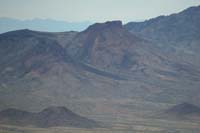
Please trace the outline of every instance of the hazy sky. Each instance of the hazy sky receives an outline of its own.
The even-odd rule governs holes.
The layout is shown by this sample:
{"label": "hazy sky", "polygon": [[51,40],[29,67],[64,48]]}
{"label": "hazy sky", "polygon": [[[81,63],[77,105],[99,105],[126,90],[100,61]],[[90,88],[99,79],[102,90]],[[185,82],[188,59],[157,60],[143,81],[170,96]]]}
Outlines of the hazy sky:
{"label": "hazy sky", "polygon": [[101,22],[109,20],[121,20],[124,22],[142,20],[154,17],[161,15],[166,15],[178,12],[182,10],[191,6],[200,5],[200,0],[0,0],[0,17],[10,17],[22,19],[43,18],[49,18],[59,20],[63,20],[72,22],[75,21],[82,21]]}

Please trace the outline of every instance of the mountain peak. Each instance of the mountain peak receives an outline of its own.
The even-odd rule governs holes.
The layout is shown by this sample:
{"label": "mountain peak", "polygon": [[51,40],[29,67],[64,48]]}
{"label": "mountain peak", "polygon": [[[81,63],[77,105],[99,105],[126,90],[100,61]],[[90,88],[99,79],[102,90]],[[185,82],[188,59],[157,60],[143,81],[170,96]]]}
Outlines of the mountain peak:
{"label": "mountain peak", "polygon": [[117,29],[121,28],[119,29],[123,28],[122,23],[121,21],[108,21],[104,23],[96,23],[88,27],[89,28],[85,31],[96,31],[106,29],[116,29],[117,27]]}

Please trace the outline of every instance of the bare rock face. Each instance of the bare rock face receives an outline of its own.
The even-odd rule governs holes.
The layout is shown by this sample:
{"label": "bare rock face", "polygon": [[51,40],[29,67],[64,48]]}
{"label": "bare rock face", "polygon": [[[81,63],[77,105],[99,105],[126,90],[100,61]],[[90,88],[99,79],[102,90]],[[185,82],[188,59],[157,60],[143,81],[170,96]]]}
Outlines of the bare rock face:
{"label": "bare rock face", "polygon": [[[153,62],[158,59],[152,53],[151,54],[152,50],[147,48],[151,45],[151,43],[134,35],[130,33],[125,29],[123,28],[122,23],[121,21],[114,21],[110,22],[111,21],[104,23],[97,23],[91,26],[87,29],[76,36],[72,43],[67,49],[68,49],[68,53],[73,57],[82,62],[87,63],[96,67],[105,69],[109,70],[130,69],[134,66],[138,65],[138,64],[142,65],[143,64],[148,64],[147,58],[152,56],[152,59],[150,58]],[[146,50],[148,49],[149,51]]]}
{"label": "bare rock face", "polygon": [[94,32],[105,30],[108,29],[108,30],[112,29],[113,31],[117,29],[122,29],[123,27],[122,22],[120,21],[108,21],[104,23],[97,23],[88,27],[88,28],[85,32],[95,31]]}

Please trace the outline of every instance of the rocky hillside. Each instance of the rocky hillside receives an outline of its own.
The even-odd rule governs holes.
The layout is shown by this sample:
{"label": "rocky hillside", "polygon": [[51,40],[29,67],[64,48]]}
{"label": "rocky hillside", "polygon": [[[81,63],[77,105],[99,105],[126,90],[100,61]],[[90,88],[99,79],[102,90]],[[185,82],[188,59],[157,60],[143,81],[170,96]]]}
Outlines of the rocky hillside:
{"label": "rocky hillside", "polygon": [[[4,109],[10,107],[15,107],[24,109],[37,111],[44,107],[54,105],[69,106],[78,112],[89,113],[101,107],[101,105],[96,103],[88,104],[87,101],[104,100],[130,100],[155,103],[176,104],[186,101],[200,105],[199,100],[200,72],[199,53],[187,47],[181,47],[180,43],[175,44],[174,38],[170,38],[174,43],[167,44],[161,43],[156,39],[146,37],[138,32],[131,33],[123,27],[121,21],[110,21],[103,23],[97,23],[92,25],[82,32],[75,32],[53,33],[39,32],[27,30],[22,30],[10,32],[4,34],[0,34],[0,95],[0,108]],[[185,14],[191,10],[196,13],[191,14],[196,15],[199,10],[193,10],[199,7],[194,7],[174,16],[183,16],[180,14]],[[74,103],[85,102],[81,108]],[[188,34],[187,38],[194,38],[193,34]],[[164,20],[159,25],[165,26]],[[182,33],[175,26],[176,31]],[[195,46],[200,42],[196,40]],[[143,23],[150,23],[151,20]],[[198,30],[198,25],[194,25]],[[196,24],[199,21],[194,20]],[[172,17],[170,16],[164,18]]]}
{"label": "rocky hillside", "polygon": [[175,59],[175,61],[184,62],[194,65],[198,67],[200,66],[200,59],[199,61],[200,56],[198,51],[200,50],[200,44],[199,46],[200,38],[200,6],[195,6],[197,7],[191,7],[179,13],[174,14],[167,16],[159,16],[159,17],[144,21],[145,22],[131,22],[125,25],[124,27],[131,32],[152,41],[157,42],[160,47],[161,50],[170,58]]}
{"label": "rocky hillside", "polygon": [[159,17],[144,21],[145,22],[131,22],[125,25],[125,28],[133,33],[136,33],[146,38],[158,41],[162,43],[181,43],[188,44],[195,43],[195,41],[199,41],[200,33],[199,22],[200,24],[200,6],[196,6],[198,7],[191,7],[179,13],[174,14],[167,16],[159,16]]}
{"label": "rocky hillside", "polygon": [[91,26],[86,30],[77,34],[77,35],[71,44],[67,48],[68,52],[71,56],[76,58],[76,60],[83,62],[102,69],[113,71],[121,70],[125,69],[132,70],[146,65],[150,65],[149,62],[154,63],[158,63],[160,59],[155,55],[155,51],[153,51],[153,47],[150,48],[151,43],[146,41],[143,39],[135,36],[131,34],[123,28],[121,21],[112,21],[114,22],[98,23]]}

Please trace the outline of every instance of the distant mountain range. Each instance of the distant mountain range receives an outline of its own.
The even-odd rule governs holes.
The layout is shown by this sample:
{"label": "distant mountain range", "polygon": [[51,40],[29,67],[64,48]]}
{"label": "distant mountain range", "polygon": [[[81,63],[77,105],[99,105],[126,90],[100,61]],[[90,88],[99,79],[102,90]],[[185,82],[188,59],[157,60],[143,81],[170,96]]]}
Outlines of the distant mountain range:
{"label": "distant mountain range", "polygon": [[[55,105],[68,106],[73,107],[78,103],[77,111],[94,112],[102,107],[101,104],[91,104],[87,103],[81,106],[79,102],[88,101],[94,102],[98,99],[113,101],[121,100],[140,101],[157,104],[160,103],[168,105],[181,103],[186,101],[196,105],[200,105],[199,87],[200,85],[200,42],[199,38],[200,34],[200,23],[199,19],[200,7],[192,7],[179,13],[168,16],[155,18],[144,22],[130,23],[123,26],[121,21],[110,21],[103,23],[97,23],[89,26],[87,29],[80,32],[69,32],[55,33],[35,31],[26,29],[8,32],[0,35],[0,108],[3,109],[10,107],[16,107],[27,110],[39,110],[47,106]],[[114,108],[108,111],[116,111]]]}
{"label": "distant mountain range", "polygon": [[72,31],[81,31],[85,29],[90,25],[93,23],[89,22],[71,22],[61,21],[50,19],[38,19],[22,20],[10,18],[2,18],[4,17],[0,18],[0,33],[2,33],[15,30],[23,29],[27,29],[39,31],[57,32]]}

